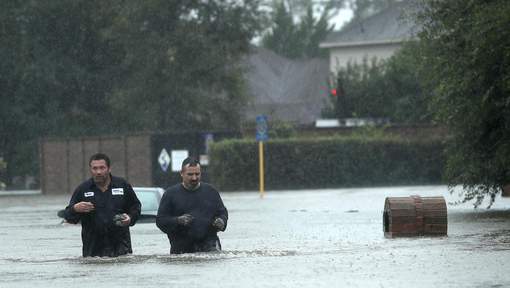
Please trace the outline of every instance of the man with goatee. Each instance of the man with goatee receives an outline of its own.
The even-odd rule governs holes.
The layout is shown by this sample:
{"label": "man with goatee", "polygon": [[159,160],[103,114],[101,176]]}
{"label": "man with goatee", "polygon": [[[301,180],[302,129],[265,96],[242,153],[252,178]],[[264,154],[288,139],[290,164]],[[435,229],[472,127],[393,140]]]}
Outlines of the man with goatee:
{"label": "man with goatee", "polygon": [[134,226],[141,212],[141,205],[131,185],[123,178],[112,176],[109,157],[101,152],[91,156],[89,163],[90,172],[92,177],[78,186],[74,192],[68,205],[65,210],[64,217],[68,223],[76,223],[81,222],[82,228],[81,236],[83,245],[83,257],[95,256],[104,257],[113,257],[132,253],[129,225]]}
{"label": "man with goatee", "polygon": [[219,239],[217,233],[225,230],[227,226],[228,214],[219,193],[212,185],[200,181],[201,177],[201,166],[197,159],[188,157],[182,162],[181,171],[182,183],[180,183],[168,188],[162,197],[157,216],[156,225],[163,232],[167,234],[170,244],[170,253],[174,254],[217,251],[221,251],[221,244]]}

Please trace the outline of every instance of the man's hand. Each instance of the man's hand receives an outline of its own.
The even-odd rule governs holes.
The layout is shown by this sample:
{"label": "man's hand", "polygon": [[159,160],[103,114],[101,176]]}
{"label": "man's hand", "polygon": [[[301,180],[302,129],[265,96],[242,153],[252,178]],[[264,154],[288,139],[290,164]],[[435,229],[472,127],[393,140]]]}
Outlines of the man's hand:
{"label": "man's hand", "polygon": [[213,222],[212,224],[216,229],[220,231],[224,230],[225,226],[225,224],[223,220],[224,219],[218,218],[216,218]]}
{"label": "man's hand", "polygon": [[193,216],[189,214],[184,214],[181,216],[177,217],[177,223],[180,225],[186,226],[190,225],[193,220]]}
{"label": "man's hand", "polygon": [[123,227],[124,226],[129,226],[131,221],[131,219],[129,215],[125,213],[121,214],[123,215],[123,220],[121,222]]}
{"label": "man's hand", "polygon": [[113,220],[115,224],[115,225],[123,227],[124,226],[128,226],[130,223],[130,217],[128,214],[124,213],[122,214],[118,214],[114,216]]}
{"label": "man's hand", "polygon": [[94,210],[95,208],[93,203],[89,202],[83,202],[83,201],[73,205],[73,208],[75,212],[80,213],[88,213]]}

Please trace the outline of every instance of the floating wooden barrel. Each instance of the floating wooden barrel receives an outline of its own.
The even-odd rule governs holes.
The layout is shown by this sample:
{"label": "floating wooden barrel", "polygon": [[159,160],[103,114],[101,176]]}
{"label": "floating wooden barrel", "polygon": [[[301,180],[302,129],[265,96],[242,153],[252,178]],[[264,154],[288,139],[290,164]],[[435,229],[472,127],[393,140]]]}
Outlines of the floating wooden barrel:
{"label": "floating wooden barrel", "polygon": [[391,238],[396,237],[429,236],[443,236],[447,235],[447,208],[445,200],[443,196],[435,197],[422,197],[415,195],[408,197],[386,197],[383,216],[383,228],[385,237]]}
{"label": "floating wooden barrel", "polygon": [[510,184],[507,184],[503,186],[502,189],[502,197],[510,197]]}

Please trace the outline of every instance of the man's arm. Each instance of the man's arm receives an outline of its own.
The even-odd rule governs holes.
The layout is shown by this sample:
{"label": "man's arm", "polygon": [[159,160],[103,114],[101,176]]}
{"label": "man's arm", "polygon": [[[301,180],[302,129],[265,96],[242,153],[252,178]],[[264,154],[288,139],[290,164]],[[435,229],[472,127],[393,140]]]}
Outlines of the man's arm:
{"label": "man's arm", "polygon": [[81,195],[79,187],[75,189],[68,205],[65,209],[64,214],[64,219],[69,223],[75,224],[79,222],[81,219],[81,213],[77,212],[74,208],[75,204],[81,203]]}
{"label": "man's arm", "polygon": [[221,231],[225,231],[227,226],[228,218],[228,211],[224,205],[220,195],[219,196],[219,192],[216,191],[218,199],[218,201],[217,210],[215,214],[215,218],[218,218],[222,220],[224,225],[217,226],[220,232]]}
{"label": "man's arm", "polygon": [[[129,217],[129,225],[132,226],[136,223],[141,213],[141,203],[137,197],[132,187],[129,183],[127,183],[125,188],[127,199],[127,213],[126,213]],[[124,224],[128,226],[128,223]]]}
{"label": "man's arm", "polygon": [[179,226],[178,222],[177,217],[172,215],[173,206],[171,197],[168,191],[164,193],[164,194],[160,202],[157,215],[156,222],[157,227],[163,232],[167,234],[173,233]]}

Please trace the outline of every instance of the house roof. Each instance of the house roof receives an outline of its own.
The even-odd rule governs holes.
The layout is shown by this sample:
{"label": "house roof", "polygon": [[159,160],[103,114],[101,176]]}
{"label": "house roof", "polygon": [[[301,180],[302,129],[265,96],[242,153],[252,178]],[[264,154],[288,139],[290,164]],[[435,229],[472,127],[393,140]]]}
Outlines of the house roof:
{"label": "house roof", "polygon": [[417,31],[417,25],[405,16],[416,7],[409,1],[405,1],[396,3],[388,8],[365,19],[359,22],[353,22],[343,29],[329,34],[325,41],[320,44],[320,48],[327,48],[353,46],[377,44],[396,43],[404,41],[413,37]]}
{"label": "house roof", "polygon": [[301,124],[313,123],[321,114],[322,109],[328,100],[327,93],[329,70],[329,64],[327,59],[292,60],[278,55],[271,51],[257,46],[247,60],[248,70],[246,75],[250,93],[252,97],[251,102],[247,106],[244,114],[247,119],[254,119],[259,114],[264,114],[275,120],[288,121]]}

